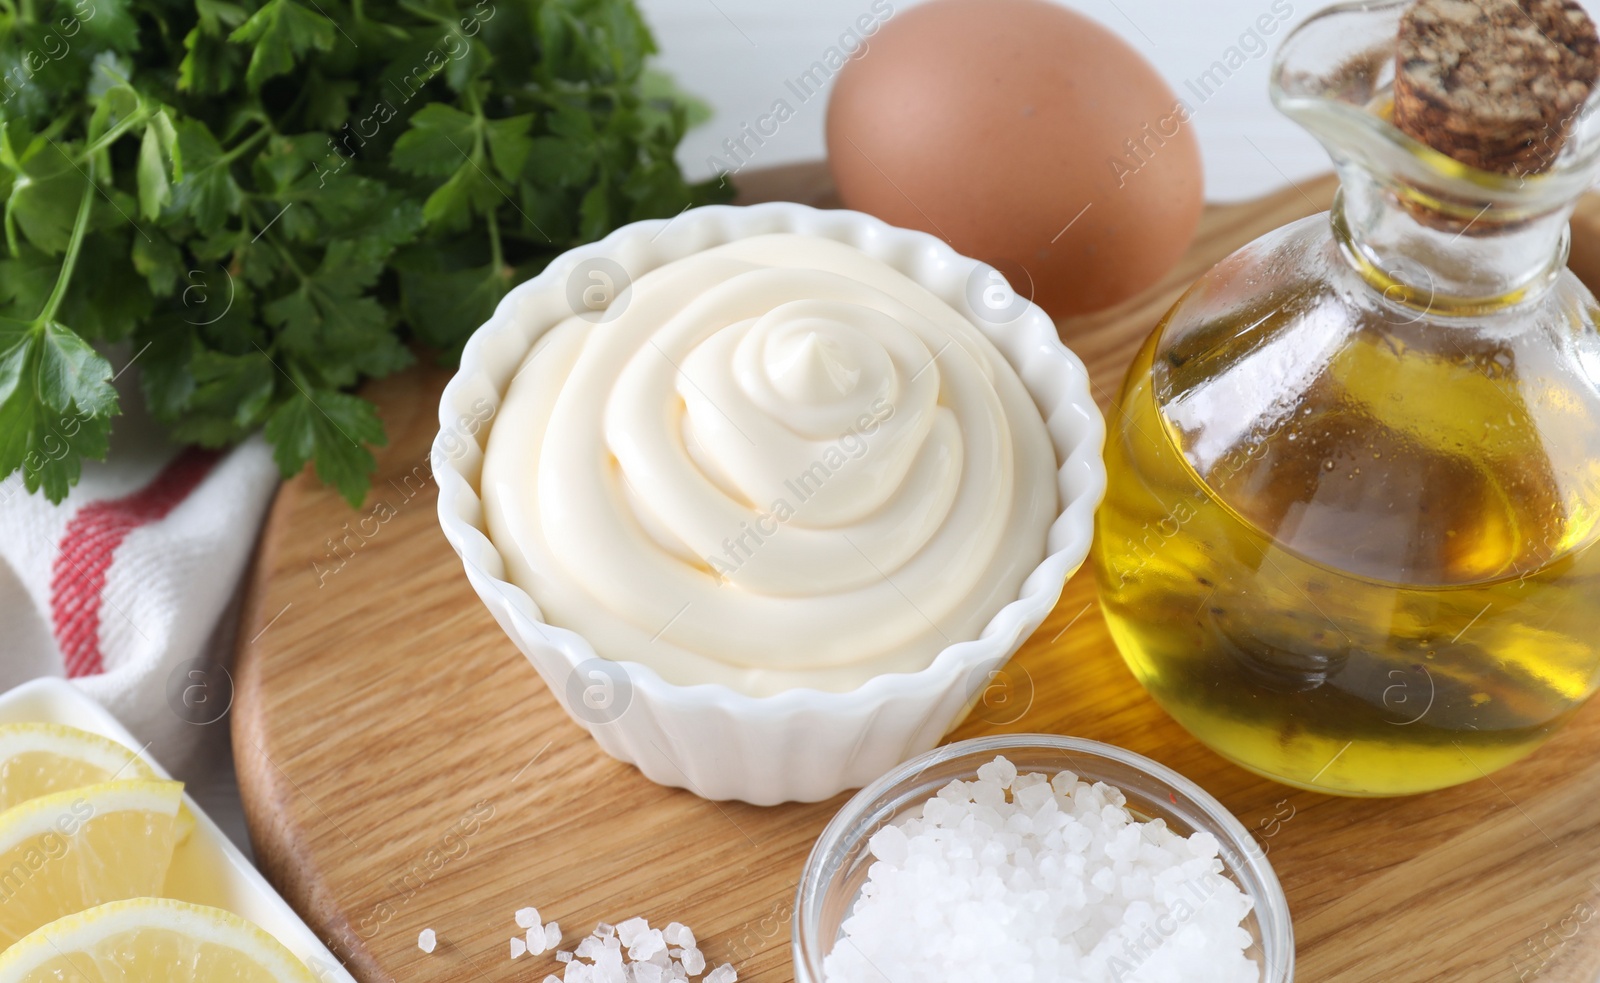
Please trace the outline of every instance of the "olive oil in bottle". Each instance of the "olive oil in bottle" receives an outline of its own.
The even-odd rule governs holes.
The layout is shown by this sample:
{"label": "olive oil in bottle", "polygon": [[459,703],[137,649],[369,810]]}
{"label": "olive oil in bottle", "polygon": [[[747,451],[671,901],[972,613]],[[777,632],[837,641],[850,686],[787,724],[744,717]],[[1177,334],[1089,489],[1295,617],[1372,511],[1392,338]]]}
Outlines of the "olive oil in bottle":
{"label": "olive oil in bottle", "polygon": [[[1227,758],[1290,785],[1357,795],[1405,794],[1474,780],[1532,751],[1594,691],[1600,651],[1600,556],[1594,511],[1571,512],[1538,473],[1539,448],[1516,445],[1533,434],[1487,377],[1449,357],[1396,359],[1379,332],[1346,350],[1325,384],[1282,428],[1221,457],[1202,478],[1180,451],[1181,436],[1159,411],[1152,391],[1153,338],[1133,366],[1106,449],[1111,488],[1099,514],[1095,553],[1103,606],[1117,644],[1140,681],[1178,721]],[[1386,471],[1381,494],[1426,498],[1404,532],[1367,520],[1346,525],[1339,493]],[[1520,484],[1507,483],[1521,453],[1528,471]],[[1292,545],[1270,534],[1293,520]],[[1445,432],[1425,424],[1436,416],[1455,424]]]}

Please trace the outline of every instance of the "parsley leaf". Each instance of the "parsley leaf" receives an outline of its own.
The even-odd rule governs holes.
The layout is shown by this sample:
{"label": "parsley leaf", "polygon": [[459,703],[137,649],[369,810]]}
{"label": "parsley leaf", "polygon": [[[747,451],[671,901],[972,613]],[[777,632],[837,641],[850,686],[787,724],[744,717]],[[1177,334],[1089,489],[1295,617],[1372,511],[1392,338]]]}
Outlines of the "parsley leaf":
{"label": "parsley leaf", "polygon": [[177,143],[186,166],[183,178],[172,189],[173,204],[178,210],[187,214],[201,232],[215,231],[231,216],[237,214],[244,198],[243,192],[232,175],[230,164],[216,139],[205,125],[196,120],[186,119],[177,124]]}
{"label": "parsley leaf", "polygon": [[131,9],[131,0],[74,0],[73,9],[84,32],[111,49],[120,52],[136,52],[140,46],[137,23]]}
{"label": "parsley leaf", "polygon": [[255,45],[246,74],[246,81],[252,89],[258,88],[268,79],[292,70],[300,56],[311,50],[327,51],[333,47],[336,27],[326,16],[293,0],[270,0],[229,35],[229,42]]}
{"label": "parsley leaf", "polygon": [[502,298],[523,276],[523,272],[491,263],[454,268],[440,268],[430,250],[420,250],[397,258],[395,264],[399,270],[404,313],[421,340],[453,357],[457,356],[474,330],[486,322]]}
{"label": "parsley leaf", "polygon": [[146,127],[141,144],[137,172],[138,189],[141,214],[146,218],[152,219],[159,216],[162,209],[171,199],[171,181],[159,134],[154,126]]}
{"label": "parsley leaf", "polygon": [[173,427],[174,436],[210,447],[220,447],[241,439],[263,423],[277,384],[278,375],[269,359],[258,350],[236,355],[202,349],[188,362],[191,389],[186,398],[190,412]]}
{"label": "parsley leaf", "polygon": [[372,404],[351,395],[328,389],[307,389],[300,395],[286,399],[273,411],[264,428],[265,435],[274,447],[274,459],[285,478],[291,477],[314,458],[316,472],[323,481],[334,486],[353,508],[360,505],[368,488],[368,475],[376,464],[366,445],[384,445],[387,436]]}
{"label": "parsley leaf", "polygon": [[522,115],[487,122],[485,128],[490,155],[500,175],[508,181],[517,181],[534,147],[529,131],[533,120],[533,115]]}
{"label": "parsley leaf", "polygon": [[63,153],[46,145],[26,156],[16,172],[6,210],[6,233],[13,255],[18,251],[17,238],[18,232],[39,249],[51,254],[60,254],[67,246],[77,205],[84,183],[83,176]]}
{"label": "parsley leaf", "polygon": [[111,366],[73,332],[57,324],[29,322],[6,318],[0,320],[0,421],[0,471],[9,474],[20,469],[28,491],[44,490],[51,499],[59,501],[80,475],[82,457],[103,457],[107,447],[111,415],[117,411],[117,396],[110,384]]}
{"label": "parsley leaf", "polygon": [[442,103],[430,103],[412,116],[408,128],[395,143],[388,162],[399,170],[420,176],[441,177],[454,173],[477,143],[478,118],[453,106]]}

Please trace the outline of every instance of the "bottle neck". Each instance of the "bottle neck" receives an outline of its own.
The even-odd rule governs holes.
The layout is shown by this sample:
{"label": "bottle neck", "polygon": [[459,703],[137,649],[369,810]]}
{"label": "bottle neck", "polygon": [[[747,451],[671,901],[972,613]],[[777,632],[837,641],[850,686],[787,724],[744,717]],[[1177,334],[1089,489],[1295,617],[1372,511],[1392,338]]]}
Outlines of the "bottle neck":
{"label": "bottle neck", "polygon": [[1568,251],[1568,224],[1575,200],[1535,214],[1495,204],[1441,200],[1416,187],[1388,180],[1359,164],[1346,162],[1339,167],[1341,184],[1331,215],[1335,237],[1352,266],[1389,301],[1432,313],[1469,315],[1487,313],[1527,301],[1542,294],[1564,270]]}

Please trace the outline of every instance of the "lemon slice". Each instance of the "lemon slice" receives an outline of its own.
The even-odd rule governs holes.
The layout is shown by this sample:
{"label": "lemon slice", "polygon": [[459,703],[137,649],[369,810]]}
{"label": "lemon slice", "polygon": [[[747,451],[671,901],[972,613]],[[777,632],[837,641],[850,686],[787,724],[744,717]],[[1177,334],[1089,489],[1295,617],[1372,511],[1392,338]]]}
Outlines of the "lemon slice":
{"label": "lemon slice", "polygon": [[42,723],[0,724],[0,811],[48,794],[116,780],[155,780],[159,776],[133,750],[105,737],[63,725]]}
{"label": "lemon slice", "polygon": [[111,782],[60,792],[30,800],[0,814],[0,951],[31,931],[62,917],[105,902],[156,894],[162,890],[174,850],[182,788],[179,782],[138,780]]}
{"label": "lemon slice", "polygon": [[253,924],[229,912],[166,899],[140,898],[110,903],[69,916],[37,930],[0,955],[0,983],[317,983],[310,971],[278,941]]}
{"label": "lemon slice", "polygon": [[[0,724],[0,811],[47,794],[115,780],[162,780],[156,770],[133,750],[114,740],[69,726],[49,723]],[[196,823],[186,805],[180,810],[177,840],[186,840]]]}

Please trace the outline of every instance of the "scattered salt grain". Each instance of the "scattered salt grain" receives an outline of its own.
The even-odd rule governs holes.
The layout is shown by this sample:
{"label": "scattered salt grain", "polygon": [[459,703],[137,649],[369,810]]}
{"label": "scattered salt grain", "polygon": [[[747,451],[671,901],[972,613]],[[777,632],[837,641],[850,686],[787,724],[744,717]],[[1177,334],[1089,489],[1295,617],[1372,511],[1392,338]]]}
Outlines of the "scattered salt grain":
{"label": "scattered salt grain", "polygon": [[428,928],[420,932],[418,938],[418,947],[425,953],[431,953],[435,951],[437,938],[435,930]]}
{"label": "scattered salt grain", "polygon": [[685,949],[680,961],[686,972],[692,975],[698,975],[704,971],[706,963],[704,956],[697,948],[690,947]]}
{"label": "scattered salt grain", "polygon": [[665,952],[667,946],[661,931],[657,929],[651,929],[635,936],[633,944],[629,946],[629,958],[638,961],[647,961],[656,954]]}
{"label": "scattered salt grain", "polygon": [[[696,946],[695,934],[683,923],[671,922],[663,929],[653,929],[644,917],[629,918],[615,925],[600,922],[593,933],[579,941],[572,950],[559,950],[564,934],[556,921],[540,925],[537,908],[528,907],[516,911],[516,924],[526,930],[526,937],[510,939],[511,958],[551,954],[560,965],[561,975],[547,975],[542,983],[693,983],[706,969],[706,959]],[[738,977],[731,965],[722,964],[697,983],[734,983]],[[431,928],[419,935],[419,946],[431,953],[436,940]]]}
{"label": "scattered salt grain", "polygon": [[692,931],[686,926],[678,922],[670,922],[663,931],[663,937],[670,945],[685,948],[693,948],[696,944],[696,940]]}
{"label": "scattered salt grain", "polygon": [[[876,832],[867,845],[875,861],[841,931],[851,944],[837,946],[824,962],[826,983],[866,983],[890,979],[1030,980],[1039,983],[1255,983],[1260,968],[1244,954],[1253,941],[1240,924],[1252,908],[1250,899],[1225,875],[1215,838],[1204,832],[1181,838],[1160,821],[1140,822],[1126,808],[1123,793],[1107,785],[1081,782],[1073,773],[1021,775],[1003,756],[979,768],[974,782],[951,782],[908,818]],[[733,983],[732,967],[718,966],[700,983]]]}
{"label": "scattered salt grain", "polygon": [[[695,944],[695,935],[686,925],[670,922],[665,929],[652,929],[645,918],[626,919],[615,926],[601,922],[593,933],[580,940],[571,951],[557,950],[561,937],[560,926],[553,922],[543,927],[544,951],[552,951],[563,970],[557,983],[691,983],[706,970],[706,960]],[[702,979],[698,983],[733,983],[738,978],[732,966],[723,964]],[[529,930],[527,951],[537,955],[539,951],[534,937],[540,930],[535,928]]]}
{"label": "scattered salt grain", "polygon": [[623,946],[633,946],[638,936],[649,929],[648,921],[643,918],[637,917],[622,921],[616,925],[616,935]]}

